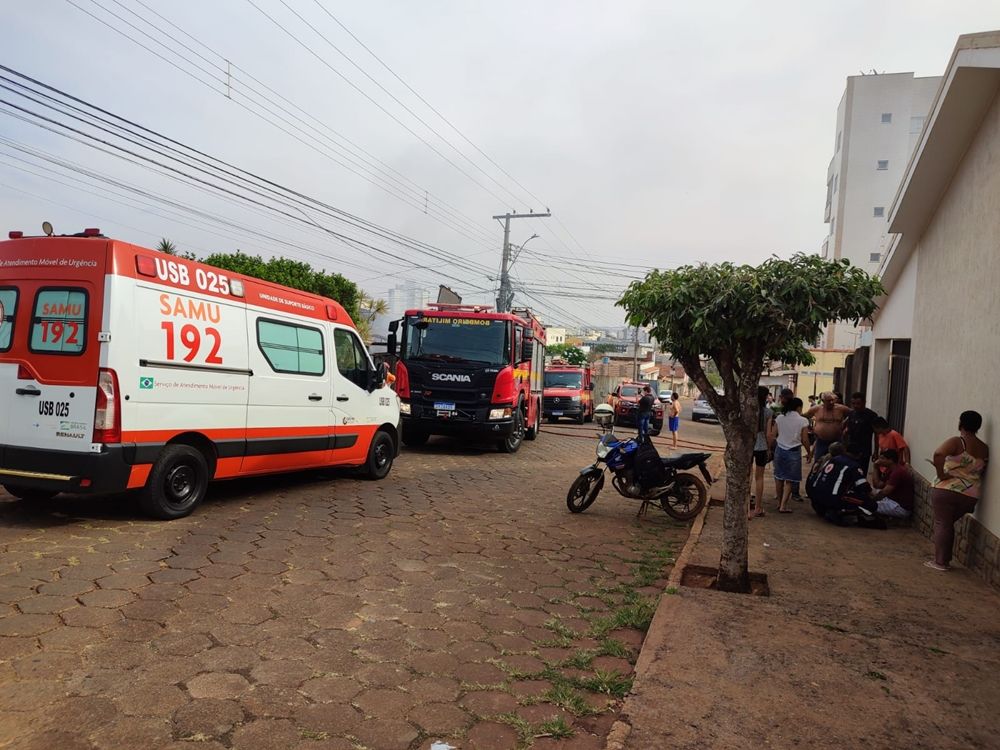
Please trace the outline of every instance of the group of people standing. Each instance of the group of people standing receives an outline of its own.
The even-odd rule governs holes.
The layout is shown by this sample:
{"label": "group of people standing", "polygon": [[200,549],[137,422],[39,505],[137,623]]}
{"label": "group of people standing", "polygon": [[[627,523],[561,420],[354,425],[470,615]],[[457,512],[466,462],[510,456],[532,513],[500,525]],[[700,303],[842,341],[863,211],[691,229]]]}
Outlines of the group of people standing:
{"label": "group of people standing", "polygon": [[[772,460],[779,513],[790,513],[789,500],[802,501],[803,458],[813,466],[806,480],[806,491],[817,514],[837,523],[850,516],[885,527],[880,518],[909,518],[913,510],[914,484],[909,447],[903,436],[866,405],[864,393],[852,393],[849,407],[835,391],[821,394],[818,402],[811,396],[808,411],[790,389],[783,389],[773,405],[767,388],[758,389],[759,414],[754,452],[753,483],[748,518],[763,516],[764,467]],[[932,462],[937,476],[932,488],[935,558],[925,564],[936,570],[948,570],[952,555],[955,523],[965,514],[974,511],[988,459],[988,446],[976,436],[983,419],[976,411],[966,411],[959,417],[959,435],[946,440],[934,454]]]}

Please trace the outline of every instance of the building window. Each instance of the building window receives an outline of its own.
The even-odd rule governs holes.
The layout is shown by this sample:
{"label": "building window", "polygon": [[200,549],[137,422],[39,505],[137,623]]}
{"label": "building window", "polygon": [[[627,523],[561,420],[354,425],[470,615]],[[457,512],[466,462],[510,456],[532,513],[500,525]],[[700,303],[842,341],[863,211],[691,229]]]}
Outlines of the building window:
{"label": "building window", "polygon": [[877,170],[883,171],[888,170],[888,166],[889,164],[888,160],[877,160]]}
{"label": "building window", "polygon": [[917,135],[921,133],[925,119],[925,116],[914,116],[910,118],[910,134]]}
{"label": "building window", "polygon": [[873,252],[875,253],[870,253],[870,262],[875,263],[880,261],[881,257],[881,253],[879,252]]}
{"label": "building window", "polygon": [[873,216],[876,218],[880,218],[884,217],[884,207],[880,206],[876,206],[873,210]]}
{"label": "building window", "polygon": [[890,124],[892,121],[892,113],[881,113],[881,124]]}

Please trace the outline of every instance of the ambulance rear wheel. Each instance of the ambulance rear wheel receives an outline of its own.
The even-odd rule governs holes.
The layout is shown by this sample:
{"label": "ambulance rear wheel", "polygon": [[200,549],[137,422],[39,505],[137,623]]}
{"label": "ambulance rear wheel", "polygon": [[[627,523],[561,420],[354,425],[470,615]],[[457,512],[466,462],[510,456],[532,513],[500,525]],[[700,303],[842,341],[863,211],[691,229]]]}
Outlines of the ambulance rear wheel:
{"label": "ambulance rear wheel", "polygon": [[203,499],[207,491],[209,476],[208,464],[201,452],[188,445],[176,444],[165,447],[154,465],[146,485],[139,493],[140,506],[146,514],[158,519],[169,520],[187,516]]}
{"label": "ambulance rear wheel", "polygon": [[364,474],[367,478],[375,480],[384,478],[389,472],[393,463],[395,452],[394,442],[390,435],[380,429],[375,435],[369,449],[368,458],[364,467]]}
{"label": "ambulance rear wheel", "polygon": [[3,487],[9,494],[19,499],[27,501],[46,501],[51,499],[57,495],[58,492],[33,489],[4,483]]}

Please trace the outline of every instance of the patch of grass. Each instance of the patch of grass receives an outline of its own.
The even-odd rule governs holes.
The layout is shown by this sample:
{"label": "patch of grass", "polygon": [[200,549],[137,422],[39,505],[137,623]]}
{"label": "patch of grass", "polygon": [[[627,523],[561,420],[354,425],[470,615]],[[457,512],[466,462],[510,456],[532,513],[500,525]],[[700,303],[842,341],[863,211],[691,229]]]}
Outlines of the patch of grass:
{"label": "patch of grass", "polygon": [[581,694],[567,681],[563,680],[556,683],[545,693],[545,699],[577,716],[586,716],[597,712],[589,705]]}
{"label": "patch of grass", "polygon": [[593,692],[604,694],[617,698],[623,698],[630,692],[633,682],[632,678],[624,676],[616,671],[595,670],[594,676],[577,680],[577,685]]}
{"label": "patch of grass", "polygon": [[604,656],[609,656],[631,660],[634,655],[632,649],[620,640],[606,637],[601,640],[598,646],[597,655]]}
{"label": "patch of grass", "polygon": [[577,633],[557,619],[550,619],[544,623],[544,627],[560,637],[564,638],[575,639],[578,635]]}
{"label": "patch of grass", "polygon": [[518,748],[524,748],[530,746],[535,734],[533,726],[526,720],[514,713],[505,713],[495,717],[498,722],[506,724],[514,728],[518,735]]}
{"label": "patch of grass", "polygon": [[883,673],[879,671],[873,670],[869,670],[864,676],[870,679],[886,681],[888,680],[887,676]]}
{"label": "patch of grass", "polygon": [[674,586],[670,586],[665,589],[665,593],[669,595],[675,595],[679,593],[679,588]]}
{"label": "patch of grass", "polygon": [[612,615],[612,629],[625,628],[630,628],[644,631],[648,628],[656,609],[656,603],[650,598],[643,597],[620,606]]}
{"label": "patch of grass", "polygon": [[937,647],[932,646],[927,649],[932,653],[940,655],[946,655],[950,653]]}
{"label": "patch of grass", "polygon": [[594,658],[597,654],[591,650],[579,650],[561,663],[562,667],[570,667],[580,669],[589,669],[592,663]]}
{"label": "patch of grass", "polygon": [[460,688],[463,692],[484,691],[509,692],[509,688],[507,682],[489,684],[485,683],[472,683],[462,682],[460,684]]}
{"label": "patch of grass", "polygon": [[325,731],[316,731],[300,728],[299,731],[300,735],[303,739],[310,740],[320,741],[329,739],[330,737],[329,733]]}
{"label": "patch of grass", "polygon": [[545,737],[550,737],[559,739],[572,737],[575,731],[568,725],[563,717],[558,716],[550,720],[539,724],[537,728],[538,732],[535,736],[536,738]]}

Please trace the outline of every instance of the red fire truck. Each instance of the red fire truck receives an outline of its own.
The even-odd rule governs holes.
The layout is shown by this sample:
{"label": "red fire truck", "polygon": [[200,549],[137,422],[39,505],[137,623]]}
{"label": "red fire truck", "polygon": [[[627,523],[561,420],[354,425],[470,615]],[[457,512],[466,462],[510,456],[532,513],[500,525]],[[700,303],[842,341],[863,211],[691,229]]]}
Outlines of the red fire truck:
{"label": "red fire truck", "polygon": [[563,417],[572,418],[580,424],[592,420],[594,411],[592,373],[589,365],[577,366],[556,358],[545,370],[545,382],[543,404],[544,415],[551,424]]}
{"label": "red fire truck", "polygon": [[389,324],[389,352],[399,357],[396,366],[396,389],[401,402],[402,440],[409,447],[424,444],[431,435],[458,435],[494,439],[500,452],[516,453],[523,439],[535,440],[541,425],[545,338],[544,327],[528,309],[516,309],[509,313],[499,313],[486,306],[431,304],[427,309],[408,310],[402,320]]}

